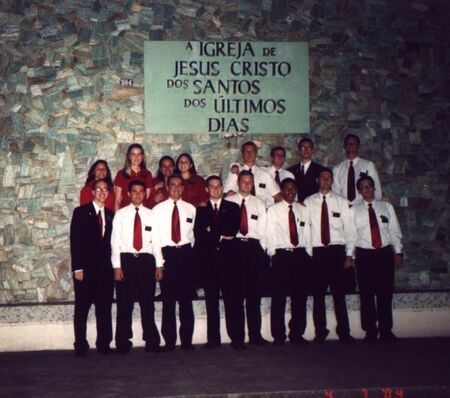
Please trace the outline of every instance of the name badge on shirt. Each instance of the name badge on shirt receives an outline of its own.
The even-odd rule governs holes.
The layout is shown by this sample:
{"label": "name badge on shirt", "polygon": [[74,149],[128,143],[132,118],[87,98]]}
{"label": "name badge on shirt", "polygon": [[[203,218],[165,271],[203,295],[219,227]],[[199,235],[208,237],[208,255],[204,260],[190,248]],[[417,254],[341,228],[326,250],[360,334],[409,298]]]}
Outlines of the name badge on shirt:
{"label": "name badge on shirt", "polygon": [[303,221],[301,221],[300,224],[301,227],[304,227],[305,226],[305,222]]}
{"label": "name badge on shirt", "polygon": [[145,226],[145,231],[151,231],[152,229],[152,227],[150,226]]}
{"label": "name badge on shirt", "polygon": [[187,217],[186,222],[191,223],[193,222],[193,219],[192,218],[188,218]]}
{"label": "name badge on shirt", "polygon": [[258,220],[258,216],[256,215],[251,215],[251,219],[254,220]]}
{"label": "name badge on shirt", "polygon": [[340,213],[336,212],[332,212],[332,216],[338,218],[340,217]]}
{"label": "name badge on shirt", "polygon": [[258,187],[264,189],[266,188],[266,184],[264,183],[260,183],[259,182]]}
{"label": "name badge on shirt", "polygon": [[380,216],[382,223],[388,223],[389,221],[389,220],[386,216],[382,215]]}
{"label": "name badge on shirt", "polygon": [[366,177],[368,176],[368,170],[364,171],[366,172],[361,171],[359,175],[359,178]]}

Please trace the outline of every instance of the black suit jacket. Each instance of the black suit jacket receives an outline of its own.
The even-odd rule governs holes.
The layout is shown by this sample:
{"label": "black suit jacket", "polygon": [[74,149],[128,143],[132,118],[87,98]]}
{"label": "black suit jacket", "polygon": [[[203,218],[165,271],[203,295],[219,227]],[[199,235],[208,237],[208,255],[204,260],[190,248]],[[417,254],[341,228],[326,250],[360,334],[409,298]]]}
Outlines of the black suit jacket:
{"label": "black suit jacket", "polygon": [[100,233],[97,215],[92,202],[85,205],[75,208],[72,218],[71,224],[70,235],[72,266],[72,271],[79,270],[84,270],[85,276],[94,275],[99,271],[103,271],[107,269],[112,269],[111,258],[111,245],[110,243],[114,213],[105,208],[105,233],[102,239]]}
{"label": "black suit jacket", "polygon": [[238,232],[240,221],[240,207],[236,204],[222,199],[219,210],[219,214],[217,222],[214,218],[214,213],[213,206],[209,200],[206,207],[198,207],[196,217],[194,228],[195,242],[195,247],[203,252],[212,250],[218,247],[220,240],[220,236],[235,236]]}
{"label": "black suit jacket", "polygon": [[317,181],[320,171],[325,167],[312,161],[306,173],[303,177],[300,172],[301,171],[301,167],[300,163],[299,163],[287,169],[294,174],[295,179],[298,192],[298,197],[301,202],[303,202],[305,198],[319,191],[319,187]]}

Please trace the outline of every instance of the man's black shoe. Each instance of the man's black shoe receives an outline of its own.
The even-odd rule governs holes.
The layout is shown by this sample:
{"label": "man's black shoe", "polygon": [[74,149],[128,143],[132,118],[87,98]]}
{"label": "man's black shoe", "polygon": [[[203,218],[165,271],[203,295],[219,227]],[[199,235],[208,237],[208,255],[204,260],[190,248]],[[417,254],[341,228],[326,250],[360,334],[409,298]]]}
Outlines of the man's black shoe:
{"label": "man's black shoe", "polygon": [[166,345],[162,347],[162,352],[171,352],[175,351],[175,345],[167,345],[166,343]]}
{"label": "man's black shoe", "polygon": [[299,345],[308,345],[309,343],[309,341],[304,338],[305,337],[301,336],[293,339],[290,339],[290,343],[292,344]]}
{"label": "man's black shoe", "polygon": [[220,342],[208,342],[203,345],[204,350],[205,349],[213,349],[218,348],[222,345],[221,344]]}
{"label": "man's black shoe", "polygon": [[186,345],[182,345],[181,348],[185,351],[191,351],[195,350],[195,346],[191,344],[184,344]]}
{"label": "man's black shoe", "polygon": [[249,340],[249,344],[251,345],[264,346],[269,344],[269,341],[266,340],[262,337],[257,337],[259,338],[251,339]]}
{"label": "man's black shoe", "polygon": [[284,346],[285,344],[285,340],[283,339],[277,339],[273,341],[273,345],[278,346]]}
{"label": "man's black shoe", "polygon": [[246,350],[246,347],[244,343],[239,343],[235,342],[233,343],[232,341],[231,346],[237,351],[241,351]]}
{"label": "man's black shoe", "polygon": [[156,353],[160,353],[161,351],[161,347],[158,345],[150,344],[146,344],[145,347],[145,352]]}
{"label": "man's black shoe", "polygon": [[344,335],[346,336],[339,337],[340,342],[351,345],[356,343],[356,339],[355,339],[350,335]]}
{"label": "man's black shoe", "polygon": [[380,339],[382,342],[389,343],[394,343],[399,341],[399,339],[395,334],[391,332],[386,332],[388,333],[380,333]]}

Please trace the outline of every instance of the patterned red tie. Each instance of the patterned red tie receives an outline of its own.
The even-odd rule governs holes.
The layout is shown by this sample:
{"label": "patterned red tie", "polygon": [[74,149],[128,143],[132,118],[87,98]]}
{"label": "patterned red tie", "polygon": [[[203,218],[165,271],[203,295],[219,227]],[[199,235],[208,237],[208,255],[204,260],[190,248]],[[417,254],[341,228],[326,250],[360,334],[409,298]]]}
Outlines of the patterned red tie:
{"label": "patterned red tie", "polygon": [[355,173],[353,165],[353,161],[350,161],[350,165],[348,170],[347,189],[347,199],[351,202],[355,199],[356,195],[355,188]]}
{"label": "patterned red tie", "polygon": [[142,247],[142,229],[141,220],[139,214],[139,208],[136,208],[136,210],[134,222],[134,227],[133,246],[136,251],[140,251]]}
{"label": "patterned red tie", "polygon": [[298,244],[298,236],[295,218],[295,217],[293,210],[292,211],[293,205],[289,205],[289,223],[290,241],[295,248]]}
{"label": "patterned red tie", "polygon": [[248,231],[248,223],[247,212],[245,204],[245,199],[242,199],[240,217],[240,225],[239,230],[242,235],[247,235]]}
{"label": "patterned red tie", "polygon": [[368,209],[370,226],[371,234],[372,246],[376,249],[380,249],[382,246],[380,231],[376,215],[371,203],[368,204]]}
{"label": "patterned red tie", "polygon": [[214,208],[213,212],[214,216],[214,220],[217,221],[219,216],[219,210],[217,206],[217,203],[214,203]]}
{"label": "patterned red tie", "polygon": [[280,187],[281,185],[279,170],[276,170],[275,173],[275,180]]}
{"label": "patterned red tie", "polygon": [[103,238],[103,220],[101,214],[101,210],[99,210],[98,213],[98,221],[100,232],[100,237]]}
{"label": "patterned red tie", "polygon": [[323,245],[328,246],[330,242],[330,238],[329,219],[328,210],[325,196],[323,196],[323,199],[321,211],[321,240],[323,244]]}
{"label": "patterned red tie", "polygon": [[176,243],[180,242],[181,238],[180,224],[180,220],[178,208],[176,202],[174,202],[174,206],[172,214],[172,240],[175,244]]}

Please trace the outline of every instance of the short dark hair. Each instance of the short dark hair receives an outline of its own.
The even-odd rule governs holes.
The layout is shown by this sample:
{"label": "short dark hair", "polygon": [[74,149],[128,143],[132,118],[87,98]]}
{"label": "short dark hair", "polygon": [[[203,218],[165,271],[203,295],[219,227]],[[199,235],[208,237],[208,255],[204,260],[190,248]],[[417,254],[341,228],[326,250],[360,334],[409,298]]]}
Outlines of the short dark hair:
{"label": "short dark hair", "polygon": [[169,176],[167,181],[167,185],[170,185],[171,181],[172,180],[176,178],[180,179],[183,183],[183,179],[180,174],[177,174],[175,173]]}
{"label": "short dark hair", "polygon": [[284,147],[280,146],[276,146],[271,149],[270,156],[273,157],[275,152],[279,150],[281,150],[282,151],[284,156],[286,156],[286,151]]}
{"label": "short dark hair", "polygon": [[205,182],[206,184],[206,186],[208,186],[210,181],[214,180],[218,180],[223,187],[223,183],[221,177],[220,177],[217,175],[212,175],[208,177]]}
{"label": "short dark hair", "polygon": [[367,181],[371,182],[372,186],[375,187],[375,183],[373,178],[370,176],[366,174],[364,174],[358,179],[356,185],[358,190],[360,190],[360,185],[363,181],[367,180]]}
{"label": "short dark hair", "polygon": [[238,181],[240,181],[241,178],[245,176],[251,176],[253,181],[254,181],[254,176],[252,172],[248,170],[243,170],[239,173],[238,177]]}
{"label": "short dark hair", "polygon": [[112,184],[111,186],[106,178],[101,178],[99,179],[94,181],[92,186],[93,188],[93,190],[95,190],[98,184],[102,182],[106,184],[107,185],[109,190],[112,188]]}
{"label": "short dark hair", "polygon": [[283,190],[286,184],[291,183],[293,183],[296,189],[297,189],[296,183],[294,179],[289,177],[286,178],[281,181],[280,188]]}
{"label": "short dark hair", "polygon": [[333,178],[333,173],[332,169],[331,169],[327,167],[323,167],[319,172],[318,176],[319,178],[321,174],[325,172],[329,172]]}
{"label": "short dark hair", "polygon": [[348,134],[344,137],[344,145],[346,145],[347,141],[352,138],[356,140],[359,146],[360,144],[360,140],[359,136],[355,135],[357,134],[350,133]]}
{"label": "short dark hair", "polygon": [[252,141],[248,141],[244,143],[241,146],[241,153],[243,153],[244,147],[247,146],[253,146],[256,152],[258,150],[257,145]]}
{"label": "short dark hair", "polygon": [[303,143],[307,142],[311,144],[314,149],[314,144],[312,140],[310,138],[306,137],[304,138],[302,138],[298,143],[298,148],[300,148]]}
{"label": "short dark hair", "polygon": [[144,191],[146,190],[146,185],[142,181],[135,179],[131,181],[130,182],[128,185],[128,192],[131,192],[133,186],[139,186],[143,187]]}

